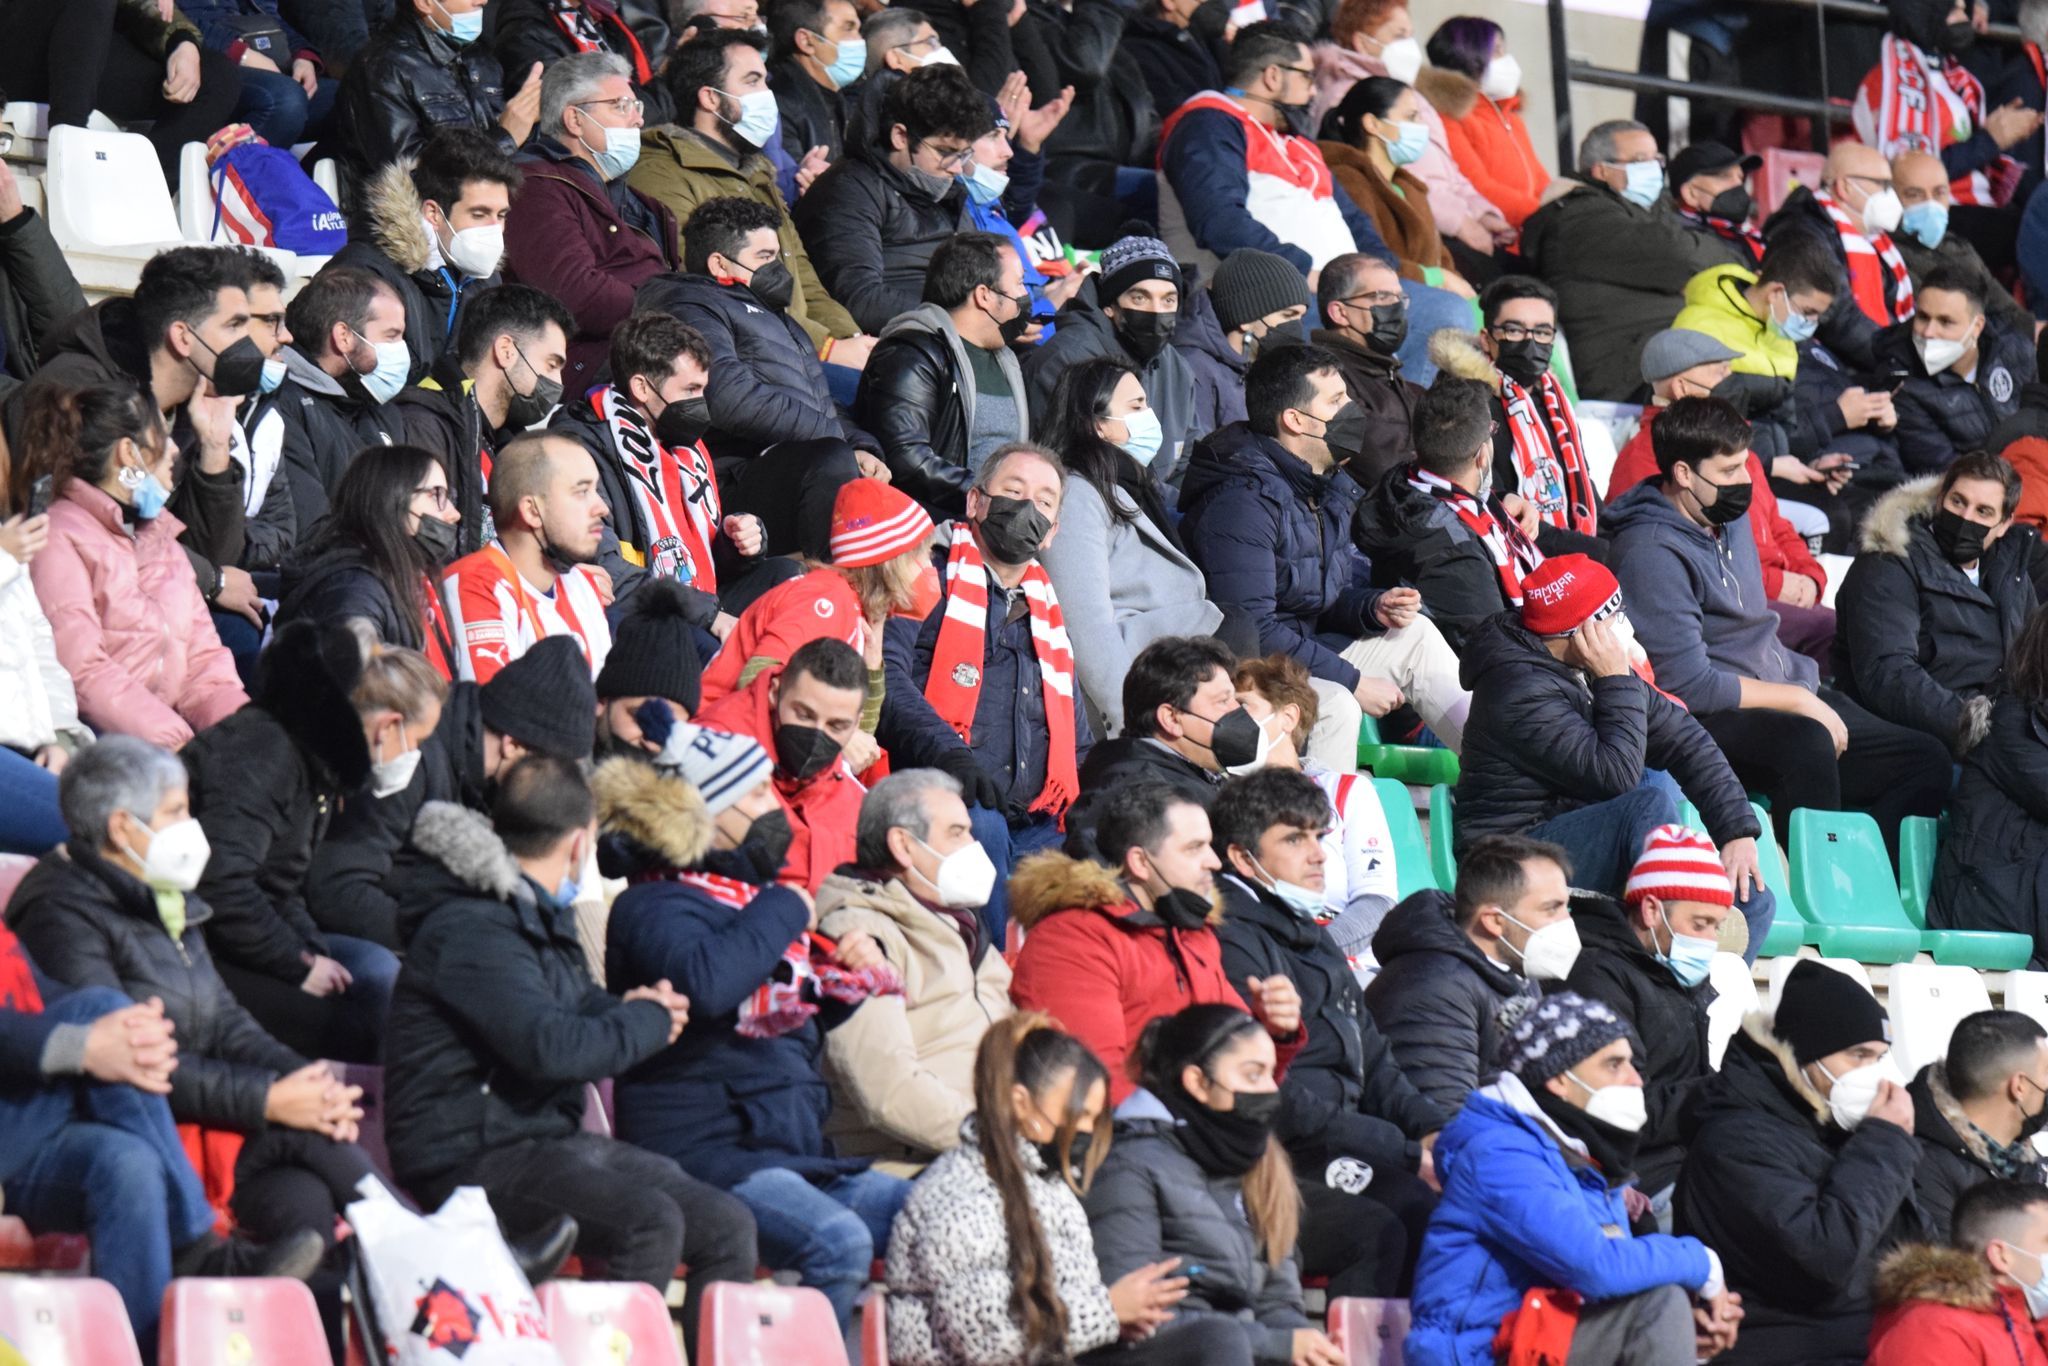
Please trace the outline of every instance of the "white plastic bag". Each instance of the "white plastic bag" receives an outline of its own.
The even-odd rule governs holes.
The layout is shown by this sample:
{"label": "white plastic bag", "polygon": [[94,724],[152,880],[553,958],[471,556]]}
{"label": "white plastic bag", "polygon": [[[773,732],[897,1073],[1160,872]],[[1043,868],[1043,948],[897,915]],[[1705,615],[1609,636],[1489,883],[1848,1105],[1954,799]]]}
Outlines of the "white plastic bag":
{"label": "white plastic bag", "polygon": [[436,1213],[423,1217],[405,1208],[373,1177],[361,1187],[364,1198],[350,1204],[345,1213],[358,1241],[377,1323],[399,1366],[563,1366],[551,1343],[542,1306],[504,1243],[483,1189],[459,1187]]}

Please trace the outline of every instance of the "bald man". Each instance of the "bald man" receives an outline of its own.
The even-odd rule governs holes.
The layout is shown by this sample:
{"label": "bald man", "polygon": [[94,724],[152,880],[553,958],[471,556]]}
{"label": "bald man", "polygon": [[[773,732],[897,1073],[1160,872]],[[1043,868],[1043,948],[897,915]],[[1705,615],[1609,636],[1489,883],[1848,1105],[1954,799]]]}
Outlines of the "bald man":
{"label": "bald man", "polygon": [[2019,335],[2033,337],[2040,325],[1994,277],[1970,240],[1950,229],[1949,212],[1953,204],[1949,178],[1941,160],[1931,153],[1916,151],[1899,154],[1891,163],[1895,190],[1903,207],[1902,227],[1892,236],[1909,268],[1916,293],[1926,272],[1943,265],[1972,279],[1985,296],[1986,312],[1993,322]]}
{"label": "bald man", "polygon": [[453,562],[444,573],[441,590],[462,678],[484,683],[541,639],[557,635],[574,636],[594,679],[612,643],[605,611],[612,597],[610,579],[595,563],[607,509],[599,492],[597,464],[579,441],[551,432],[528,432],[508,443],[494,461],[490,494],[497,539],[480,551]]}
{"label": "bald man", "polygon": [[1819,189],[1798,186],[1763,227],[1767,244],[1793,232],[1811,233],[1826,243],[1843,267],[1850,287],[1821,321],[1818,340],[1851,368],[1868,370],[1875,364],[1872,348],[1877,329],[1912,318],[1911,275],[1892,235],[1898,231],[1903,213],[1889,164],[1876,149],[1844,141],[1830,152]]}

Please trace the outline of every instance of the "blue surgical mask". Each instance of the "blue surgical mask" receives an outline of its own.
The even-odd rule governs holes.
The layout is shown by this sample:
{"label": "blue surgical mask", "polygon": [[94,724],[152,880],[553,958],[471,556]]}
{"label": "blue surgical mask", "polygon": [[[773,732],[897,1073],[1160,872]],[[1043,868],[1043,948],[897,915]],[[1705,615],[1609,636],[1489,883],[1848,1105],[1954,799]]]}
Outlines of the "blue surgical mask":
{"label": "blue surgical mask", "polygon": [[1665,185],[1665,170],[1657,161],[1630,162],[1624,166],[1626,183],[1621,196],[1630,202],[1647,209],[1654,205],[1663,192]]}
{"label": "blue surgical mask", "polygon": [[1797,344],[1811,339],[1817,330],[1818,321],[1804,316],[1791,308],[1788,297],[1786,302],[1787,316],[1782,319],[1777,317],[1775,307],[1772,311],[1771,325],[1780,337]]}
{"label": "blue surgical mask", "polygon": [[971,201],[979,206],[997,202],[1006,191],[1010,178],[1007,174],[977,163],[971,175],[962,178]]}
{"label": "blue surgical mask", "polygon": [[857,37],[838,42],[838,54],[825,71],[835,90],[842,90],[856,81],[864,74],[867,57],[865,41]]}
{"label": "blue surgical mask", "polygon": [[134,488],[134,508],[138,517],[145,521],[153,520],[163,512],[170,496],[170,490],[152,473],[146,473],[139,484]]}
{"label": "blue surgical mask", "polygon": [[437,0],[436,7],[449,19],[451,28],[442,35],[457,46],[466,46],[474,42],[482,35],[484,24],[484,15],[481,8],[460,14],[453,14]]}
{"label": "blue surgical mask", "polygon": [[370,343],[358,333],[358,338],[372,347],[376,355],[376,366],[368,375],[358,375],[359,380],[375,401],[381,404],[390,403],[405,386],[410,373],[411,357],[407,342],[402,338],[384,343]]}
{"label": "blue surgical mask", "polygon": [[1682,985],[1688,988],[1697,986],[1709,976],[1712,960],[1718,949],[1717,940],[1678,935],[1671,927],[1667,916],[1660,906],[1660,916],[1670,937],[1670,948],[1668,952],[1655,955]]}
{"label": "blue surgical mask", "polygon": [[1280,900],[1299,918],[1314,921],[1322,914],[1325,899],[1322,893],[1303,886],[1275,878],[1255,858],[1250,861],[1260,875],[1270,879],[1270,885],[1264,889]]}
{"label": "blue surgical mask", "polygon": [[264,360],[259,384],[259,393],[267,395],[276,391],[287,376],[288,370],[285,362],[273,358]]}
{"label": "blue surgical mask", "polygon": [[1422,122],[1397,122],[1392,125],[1397,131],[1397,137],[1391,140],[1382,139],[1386,144],[1391,162],[1397,167],[1412,164],[1422,156],[1428,147],[1428,129]]}
{"label": "blue surgical mask", "polygon": [[1929,249],[1935,249],[1945,237],[1950,217],[1949,205],[1928,199],[1905,210],[1901,222],[1901,229]]}
{"label": "blue surgical mask", "polygon": [[1159,453],[1163,442],[1163,429],[1156,413],[1148,407],[1124,415],[1123,419],[1129,435],[1121,447],[1141,466],[1149,466]]}
{"label": "blue surgical mask", "polygon": [[641,129],[632,127],[605,127],[606,144],[602,149],[590,147],[587,141],[579,139],[595,158],[600,175],[607,181],[617,180],[627,174],[637,162],[641,149]]}
{"label": "blue surgical mask", "polygon": [[738,121],[729,121],[734,135],[756,148],[765,147],[779,125],[779,108],[775,94],[770,90],[758,90],[737,98],[741,111]]}

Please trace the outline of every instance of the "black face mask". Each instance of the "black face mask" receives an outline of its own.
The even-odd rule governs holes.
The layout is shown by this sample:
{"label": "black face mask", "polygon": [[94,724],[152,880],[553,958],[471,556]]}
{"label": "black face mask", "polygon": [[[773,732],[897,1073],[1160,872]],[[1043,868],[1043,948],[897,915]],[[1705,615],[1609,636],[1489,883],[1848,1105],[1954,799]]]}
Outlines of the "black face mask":
{"label": "black face mask", "polygon": [[2048,1091],[2043,1092],[2043,1107],[2032,1114],[2023,1117],[2016,1143],[2028,1143],[2048,1122]]}
{"label": "black face mask", "polygon": [[1024,565],[1036,555],[1051,529],[1050,519],[1028,500],[989,495],[989,510],[978,525],[991,558],[1005,565]]}
{"label": "black face mask", "polygon": [[413,538],[432,566],[439,567],[446,564],[456,548],[458,537],[458,526],[432,517],[422,516]]}
{"label": "black face mask", "polygon": [[1539,1106],[1567,1135],[1583,1142],[1611,1190],[1632,1177],[1642,1134],[1621,1129],[1595,1118],[1585,1111],[1556,1096],[1540,1083],[1528,1088]]}
{"label": "black face mask", "polygon": [[1076,1173],[1083,1169],[1093,1134],[1077,1131],[1072,1137],[1070,1152],[1071,1169],[1063,1167],[1057,1134],[1052,1141],[1033,1144],[1048,1173],[1057,1179],[1068,1175],[1069,1171]]}
{"label": "black face mask", "polygon": [[1534,389],[1550,366],[1554,343],[1525,338],[1514,341],[1494,340],[1498,355],[1495,363],[1497,368],[1526,388]]}
{"label": "black face mask", "polygon": [[793,837],[793,830],[785,812],[778,808],[755,818],[743,841],[734,849],[709,851],[702,860],[705,870],[755,885],[765,885],[775,880],[782,872]]}
{"label": "black face mask", "polygon": [[1968,21],[1946,24],[1942,37],[1941,49],[1949,54],[1960,55],[1968,51],[1974,46],[1977,36],[1975,29]]}
{"label": "black face mask", "polygon": [[[1258,756],[1258,745],[1261,735],[1259,723],[1241,706],[1212,722],[1211,741],[1201,747],[1209,748],[1221,770],[1253,762]],[[1189,736],[1193,743],[1203,745]]]}
{"label": "black face mask", "polygon": [[1205,925],[1214,907],[1211,898],[1185,888],[1171,888],[1154,899],[1152,913],[1167,927],[1178,930],[1195,930]]}
{"label": "black face mask", "polygon": [[1125,349],[1142,364],[1149,364],[1174,337],[1179,318],[1176,312],[1152,312],[1119,307],[1113,325]]}
{"label": "black face mask", "polygon": [[260,386],[265,357],[252,339],[244,336],[223,350],[216,351],[194,332],[194,340],[214,356],[213,372],[209,377],[216,393],[224,397],[243,397],[256,392]]}
{"label": "black face mask", "polygon": [[1004,345],[1013,345],[1019,341],[1034,321],[1031,311],[1031,297],[1027,292],[1020,295],[1009,295],[1001,296],[1016,307],[1016,315],[1007,320],[997,320],[992,311],[983,310],[991,320],[996,322]]}
{"label": "black face mask", "polygon": [[1203,1171],[1212,1175],[1240,1177],[1250,1172],[1266,1151],[1279,1115],[1280,1092],[1233,1092],[1233,1109],[1226,1111],[1213,1110],[1175,1086],[1159,1098],[1182,1123],[1174,1132],[1184,1149]]}
{"label": "black face mask", "polygon": [[673,401],[667,404],[655,421],[653,431],[658,442],[666,448],[686,447],[694,445],[709,427],[708,400],[700,396],[695,398]]}
{"label": "black face mask", "polygon": [[1950,563],[1959,567],[1978,561],[1983,554],[1989,529],[1982,524],[1971,521],[1946,508],[1936,511],[1931,519],[1933,538],[1939,550]]}
{"label": "black face mask", "polygon": [[1746,222],[1753,207],[1753,201],[1750,193],[1745,186],[1739,184],[1719,193],[1711,202],[1706,212],[1710,216],[1734,223]]}
{"label": "black face mask", "polygon": [[784,313],[792,304],[796,281],[788,268],[779,258],[765,264],[753,272],[746,286],[761,303],[775,313]]}
{"label": "black face mask", "polygon": [[1715,484],[1696,474],[1697,481],[1717,490],[1716,500],[1710,504],[1700,501],[1696,493],[1692,495],[1701,508],[1703,516],[1709,524],[1717,527],[1729,524],[1743,516],[1751,506],[1754,485],[1747,482],[1739,483]]}
{"label": "black face mask", "polygon": [[1392,358],[1408,337],[1409,325],[1407,304],[1404,299],[1395,303],[1370,306],[1372,325],[1367,335],[1369,347],[1383,357]]}
{"label": "black face mask", "polygon": [[775,727],[774,740],[778,770],[786,777],[798,782],[806,781],[827,769],[842,752],[842,745],[823,729],[797,724],[779,724]]}
{"label": "black face mask", "polygon": [[1367,435],[1367,419],[1363,408],[1355,401],[1349,401],[1339,412],[1326,421],[1323,438],[1335,461],[1343,463],[1362,451]]}
{"label": "black face mask", "polygon": [[525,356],[522,350],[518,352],[521,363],[536,377],[532,392],[521,394],[515,389],[511,390],[507,406],[506,429],[515,432],[527,429],[542,421],[561,400],[563,389],[562,381],[541,374]]}

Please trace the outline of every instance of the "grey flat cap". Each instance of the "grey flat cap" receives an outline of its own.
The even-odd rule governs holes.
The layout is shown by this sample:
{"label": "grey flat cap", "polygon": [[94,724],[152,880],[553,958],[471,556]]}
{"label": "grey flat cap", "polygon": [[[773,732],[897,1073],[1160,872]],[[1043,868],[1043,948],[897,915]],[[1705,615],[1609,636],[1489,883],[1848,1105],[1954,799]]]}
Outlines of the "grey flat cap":
{"label": "grey flat cap", "polygon": [[1645,382],[1653,384],[1699,365],[1739,359],[1740,354],[1706,334],[1686,329],[1670,328],[1654,334],[1646,344],[1641,359],[1641,373]]}

